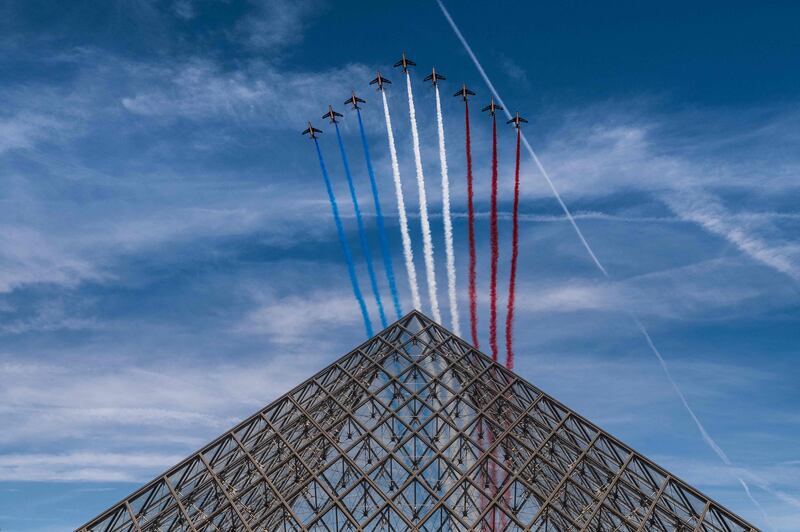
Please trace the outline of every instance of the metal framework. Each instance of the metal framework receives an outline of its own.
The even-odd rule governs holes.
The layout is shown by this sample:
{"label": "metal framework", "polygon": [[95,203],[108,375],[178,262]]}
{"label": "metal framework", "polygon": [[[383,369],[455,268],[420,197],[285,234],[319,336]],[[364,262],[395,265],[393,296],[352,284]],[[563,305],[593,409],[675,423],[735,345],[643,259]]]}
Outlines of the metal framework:
{"label": "metal framework", "polygon": [[408,315],[80,528],[79,531],[338,531],[489,531],[671,531],[756,532],[754,527],[556,401],[417,311]]}

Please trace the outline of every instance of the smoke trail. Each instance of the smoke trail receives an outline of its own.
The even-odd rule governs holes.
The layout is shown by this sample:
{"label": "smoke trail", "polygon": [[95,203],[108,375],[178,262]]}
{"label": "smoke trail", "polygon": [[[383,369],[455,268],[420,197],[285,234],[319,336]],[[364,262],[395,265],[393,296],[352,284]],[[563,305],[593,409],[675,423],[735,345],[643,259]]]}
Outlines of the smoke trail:
{"label": "smoke trail", "polygon": [[470,310],[470,322],[472,342],[475,347],[479,348],[477,332],[477,305],[476,282],[476,262],[475,223],[473,199],[473,182],[470,129],[469,110],[468,100],[465,97],[465,120],[466,138],[465,142],[467,173],[468,216],[469,258],[469,288]]}
{"label": "smoke trail", "polygon": [[498,182],[497,159],[497,150],[496,117],[492,113],[492,162],[491,195],[490,233],[491,255],[490,294],[490,346],[492,353],[492,357],[494,361],[498,361],[497,328],[497,274],[499,258],[498,237],[498,221],[497,204]]}
{"label": "smoke trail", "polygon": [[439,88],[435,83],[435,93],[439,146],[442,186],[442,205],[445,240],[446,262],[448,281],[448,293],[450,306],[452,329],[457,336],[461,336],[456,293],[456,274],[453,244],[453,234],[450,207],[449,181],[444,134],[444,130]]}
{"label": "smoke trail", "polygon": [[[730,461],[722,450],[707,432],[686,400],[680,389],[672,378],[667,366],[661,354],[656,347],[644,325],[631,312],[630,315],[643,335],[651,350],[658,359],[664,372],[681,400],[685,408],[696,424],[705,442],[726,465],[730,467]],[[530,155],[573,228],[577,236],[597,268],[607,278],[611,277],[596,256],[555,186],[524,134],[522,134],[521,139]],[[473,62],[487,86],[498,101],[506,109],[505,114],[510,119],[511,115],[479,61],[448,11],[441,0],[436,0],[446,19]],[[746,482],[733,470],[734,474],[743,487],[747,487]],[[760,509],[761,505],[751,498]],[[748,494],[750,494],[749,489],[745,489]]]}
{"label": "smoke trail", "polygon": [[389,146],[396,197],[406,269],[412,298],[412,304],[414,309],[421,310],[421,304],[416,271],[413,259],[413,251],[409,231],[408,223],[403,194],[396,149],[388,103],[385,92],[381,90]]}
{"label": "smoke trail", "polygon": [[510,272],[506,324],[506,349],[507,353],[506,362],[506,367],[510,369],[514,368],[513,335],[513,327],[515,300],[516,277],[518,256],[519,228],[518,212],[519,208],[520,170],[520,149],[521,131],[518,125],[517,131],[515,170],[515,177],[513,208],[512,231],[512,254]]}
{"label": "smoke trail", "polygon": [[[608,277],[608,274],[604,267],[596,256],[559,193],[524,134],[521,135],[523,144],[550,188],[553,194],[569,221],[581,242],[597,268],[602,272],[604,276]],[[482,78],[500,105],[504,107],[504,111],[508,119],[512,118],[511,114],[480,63],[469,45],[452,18],[441,0],[436,0],[446,19],[478,70]]]}
{"label": "smoke trail", "polygon": [[356,275],[352,255],[346,238],[339,214],[337,203],[319,144],[316,138],[314,141],[321,169],[329,199],[338,235],[344,256],[346,260],[348,272],[355,297],[359,305],[368,338],[373,337],[373,331],[367,308]]}
{"label": "smoke trail", "polygon": [[437,323],[441,323],[441,318],[436,290],[436,284],[433,246],[429,221],[424,177],[421,160],[421,156],[415,109],[410,74],[406,71],[407,90],[410,120],[419,199],[420,219],[422,228],[424,259],[426,270],[427,284],[433,317]]}
{"label": "smoke trail", "polygon": [[372,289],[378,307],[381,324],[384,329],[388,326],[375,274],[370,250],[363,221],[348,161],[338,125],[339,124],[334,122],[339,147],[347,180],[356,218],[359,236],[362,249],[365,259]]}
{"label": "smoke trail", "polygon": [[389,246],[386,238],[384,220],[380,203],[378,190],[362,119],[360,109],[356,108],[361,139],[364,151],[366,163],[372,191],[375,208],[379,240],[380,245],[387,278],[389,285],[396,315],[398,320],[402,317],[402,312],[399,300]]}

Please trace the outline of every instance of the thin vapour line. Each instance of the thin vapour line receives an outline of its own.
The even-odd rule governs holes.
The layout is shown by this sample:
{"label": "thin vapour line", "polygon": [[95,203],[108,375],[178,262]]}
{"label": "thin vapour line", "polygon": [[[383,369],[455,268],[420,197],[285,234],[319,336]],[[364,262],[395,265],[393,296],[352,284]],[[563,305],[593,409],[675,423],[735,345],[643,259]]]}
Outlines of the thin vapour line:
{"label": "thin vapour line", "polygon": [[[645,338],[651,350],[657,357],[668,379],[677,393],[685,408],[692,418],[700,432],[703,439],[721,460],[735,472],[729,459],[719,446],[708,433],[691,407],[677,384],[672,377],[663,357],[655,345],[645,327],[633,313],[628,312]],[[598,269],[607,278],[611,278],[596,256],[578,226],[533,149],[524,135],[522,135],[522,140],[525,146],[570,222],[579,238]],[[471,58],[483,79],[510,119],[511,115],[474,53],[447,10],[441,0],[436,0],[449,24]],[[745,488],[746,482],[739,475],[734,475]],[[763,513],[763,508],[754,500],[747,489],[748,495]]]}
{"label": "thin vapour line", "polygon": [[[526,149],[541,173],[584,247],[597,267],[605,277],[609,277],[608,273],[595,254],[573,217],[570,211],[557,190],[549,175],[544,168],[537,155],[532,148],[524,134],[521,137]],[[438,4],[451,27],[471,58],[478,71],[495,98],[503,109],[507,118],[511,119],[512,115],[486,73],[469,45],[445,7],[441,0],[437,0]]]}

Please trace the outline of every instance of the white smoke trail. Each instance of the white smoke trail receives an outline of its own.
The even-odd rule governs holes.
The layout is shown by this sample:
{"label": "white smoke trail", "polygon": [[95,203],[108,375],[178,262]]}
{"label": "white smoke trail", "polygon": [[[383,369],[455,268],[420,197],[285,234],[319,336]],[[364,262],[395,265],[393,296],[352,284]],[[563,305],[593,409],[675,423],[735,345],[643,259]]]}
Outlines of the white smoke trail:
{"label": "white smoke trail", "polygon": [[[735,477],[745,489],[747,495],[760,511],[764,512],[763,507],[753,498],[747,485],[722,449],[709,434],[689,404],[681,390],[674,380],[662,355],[655,345],[645,327],[633,313],[628,313],[641,332],[651,350],[657,358],[664,372],[686,410],[695,423],[704,441],[709,447],[733,473]],[[584,247],[598,269],[606,278],[610,278],[609,274],[600,262],[582,233],[568,208],[562,199],[555,186],[524,134],[522,134],[522,140],[527,150],[555,197]],[[500,105],[504,107],[506,116],[510,119],[511,115],[508,109],[463,35],[441,0],[436,1],[452,29],[475,65],[484,81]],[[765,486],[759,486],[774,495],[774,491]]]}
{"label": "white smoke trail", "polygon": [[444,135],[444,130],[439,88],[435,85],[435,93],[441,174],[443,220],[445,239],[446,262],[448,281],[448,292],[451,314],[452,330],[457,336],[461,336],[456,291],[456,275],[453,240],[453,234],[450,207],[449,180]]}
{"label": "white smoke trail", "polygon": [[396,148],[391,119],[387,98],[385,92],[381,91],[383,103],[392,168],[402,240],[406,268],[412,299],[413,308],[421,311],[421,303],[418,286],[417,276],[413,258],[413,254],[403,193]]}
{"label": "white smoke trail", "polygon": [[424,177],[421,160],[421,155],[414,102],[410,74],[406,72],[407,89],[410,121],[412,134],[412,139],[418,188],[420,216],[423,240],[424,259],[426,270],[427,284],[433,318],[437,323],[441,323],[441,316],[438,302],[433,247],[429,219]]}

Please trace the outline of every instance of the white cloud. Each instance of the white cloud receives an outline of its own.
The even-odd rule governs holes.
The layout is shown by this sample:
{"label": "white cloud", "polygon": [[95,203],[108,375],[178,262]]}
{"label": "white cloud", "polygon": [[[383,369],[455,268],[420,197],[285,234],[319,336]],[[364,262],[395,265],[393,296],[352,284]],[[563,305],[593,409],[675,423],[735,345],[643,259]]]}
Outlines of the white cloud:
{"label": "white cloud", "polygon": [[[522,311],[547,314],[592,311],[624,313],[630,311],[637,315],[679,320],[684,320],[698,317],[709,318],[721,314],[730,317],[736,315],[738,306],[745,302],[760,302],[765,305],[778,304],[788,296],[783,296],[769,280],[760,277],[740,266],[730,259],[716,259],[703,262],[645,274],[617,281],[599,279],[593,282],[577,278],[526,280],[520,283],[517,307]],[[745,284],[740,283],[741,275],[749,275],[750,282]]]}
{"label": "white cloud", "polygon": [[321,2],[308,0],[297,1],[287,0],[253,0],[251,3],[253,11],[237,25],[235,35],[254,48],[264,51],[276,51],[297,44],[302,41],[309,18],[318,14],[323,8]]}
{"label": "white cloud", "polygon": [[55,117],[26,110],[22,110],[8,118],[0,119],[0,154],[13,149],[24,148],[30,148],[37,142],[58,133],[64,128],[64,124]]}
{"label": "white cloud", "polygon": [[503,55],[496,64],[515,84],[522,84],[523,88],[526,88],[530,86],[529,78],[526,71],[517,62],[510,58]]}
{"label": "white cloud", "polygon": [[[685,142],[689,145],[678,148],[664,130],[691,126],[677,120],[671,124],[667,119],[637,117],[632,110],[621,113],[616,109],[603,108],[606,118],[597,118],[598,109],[571,114],[563,127],[551,134],[551,141],[540,148],[543,159],[568,203],[633,191],[644,192],[664,202],[681,220],[694,223],[734,244],[741,252],[779,272],[800,280],[800,246],[770,227],[767,213],[747,212],[748,204],[742,200],[743,213],[735,213],[725,208],[720,197],[724,191],[734,191],[739,198],[743,192],[757,199],[764,194],[797,194],[798,188],[791,176],[796,175],[797,161],[784,158],[772,161],[769,152],[750,152],[751,159],[744,163],[738,158],[716,160],[710,158],[725,139],[734,144],[743,142],[737,133],[729,131],[716,138],[693,137]],[[748,141],[759,148],[776,135],[796,129],[797,114],[775,119],[770,127],[757,128]],[[537,198],[550,195],[531,165],[526,165],[526,181],[523,189],[528,197]],[[778,213],[770,217],[797,216],[796,212]],[[708,158],[699,160],[696,153],[702,153]],[[713,121],[710,115],[704,120]]]}
{"label": "white cloud", "polygon": [[107,482],[130,481],[141,481],[147,479],[152,469],[166,469],[185,457],[177,454],[153,453],[125,453],[71,452],[62,454],[34,453],[27,454],[17,453],[0,455],[0,481],[100,481]]}
{"label": "white cloud", "polygon": [[191,0],[175,0],[172,6],[174,13],[180,18],[185,20],[189,20],[195,17],[195,9],[193,4]]}
{"label": "white cloud", "polygon": [[[18,319],[6,320],[0,324],[0,332],[8,334],[18,334],[33,331],[43,332],[48,331],[68,330],[72,331],[97,329],[103,326],[96,318],[85,318],[74,315],[68,311],[64,302],[56,299],[51,299],[39,306],[33,316]],[[9,304],[5,311],[11,313],[14,309]],[[5,310],[0,307],[0,315]]]}
{"label": "white cloud", "polygon": [[307,120],[320,116],[329,102],[337,102],[351,89],[353,80],[367,80],[370,72],[364,65],[352,64],[322,72],[292,71],[278,68],[268,63],[253,62],[238,70],[224,71],[217,63],[203,59],[194,59],[182,64],[153,66],[135,66],[147,83],[140,83],[132,95],[122,98],[122,105],[133,113],[157,119],[186,118],[194,120],[208,120],[224,118],[240,123],[257,123],[259,127],[296,129]]}
{"label": "white cloud", "polygon": [[34,364],[6,355],[0,369],[0,425],[6,428],[0,434],[0,445],[7,446],[34,440],[41,446],[57,442],[62,449],[80,451],[99,448],[88,443],[102,441],[103,451],[127,452],[133,449],[177,447],[188,451],[233,425],[241,417],[251,414],[291,386],[300,382],[326,361],[325,353],[297,353],[289,348],[265,361],[229,364],[224,361],[198,363],[192,368],[185,363],[151,362],[132,368],[125,363],[126,357],[105,352],[103,368],[94,368],[91,357],[70,352],[71,363]]}
{"label": "white cloud", "polygon": [[[724,238],[733,244],[741,251],[758,262],[800,281],[800,246],[796,243],[771,243],[759,234],[760,228],[753,223],[747,223],[737,222],[724,206],[712,195],[696,188],[664,195],[666,202],[675,213],[687,220],[697,223],[710,232]],[[762,225],[769,222],[762,221]]]}
{"label": "white cloud", "polygon": [[294,344],[303,339],[309,337],[309,332],[313,330],[315,338],[323,328],[340,327],[350,327],[359,323],[360,319],[352,295],[339,291],[331,291],[268,300],[260,304],[246,315],[241,324],[236,326],[237,331],[249,334],[267,335],[271,341],[281,344]]}
{"label": "white cloud", "polygon": [[56,240],[34,229],[17,226],[2,225],[0,229],[0,293],[11,291],[20,286],[32,283],[52,283],[67,286],[74,286],[86,280],[100,280],[106,276],[92,264],[79,256],[67,250]]}

